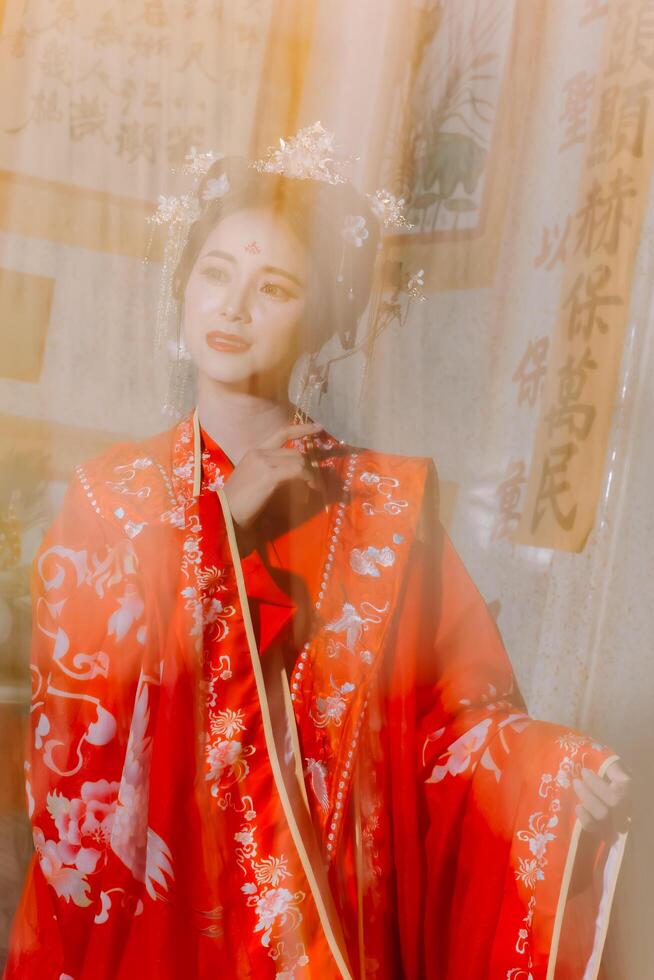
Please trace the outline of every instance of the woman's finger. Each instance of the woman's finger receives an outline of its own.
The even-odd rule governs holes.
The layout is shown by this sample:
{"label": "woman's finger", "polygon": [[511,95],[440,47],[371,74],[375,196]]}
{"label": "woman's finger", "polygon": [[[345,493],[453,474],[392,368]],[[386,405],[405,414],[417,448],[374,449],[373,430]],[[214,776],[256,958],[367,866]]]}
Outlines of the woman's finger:
{"label": "woman's finger", "polygon": [[300,450],[292,447],[287,448],[283,447],[284,448],[270,449],[260,451],[266,459],[276,460],[277,459],[291,458],[295,457],[304,459],[303,455]]}
{"label": "woman's finger", "polygon": [[595,830],[597,825],[595,821],[582,805],[578,804],[575,811],[580,822],[585,830],[591,832]]}
{"label": "woman's finger", "polygon": [[629,784],[631,780],[631,776],[627,773],[620,763],[620,762],[616,760],[610,764],[605,775],[612,783],[621,784]]}
{"label": "woman's finger", "polygon": [[306,466],[304,459],[296,454],[293,458],[286,457],[268,458],[268,464],[272,471],[276,483],[278,484],[287,480],[299,478],[312,485],[314,484],[315,478],[312,470]]}
{"label": "woman's finger", "polygon": [[595,795],[581,779],[575,778],[573,781],[573,786],[580,801],[583,806],[593,818],[599,822],[605,821],[609,813],[609,809],[605,803]]}
{"label": "woman's finger", "polygon": [[316,433],[324,428],[321,423],[315,423],[292,424],[284,426],[279,429],[266,439],[260,443],[259,448],[264,449],[274,449],[283,447],[289,439],[311,434]]}
{"label": "woman's finger", "polygon": [[626,784],[609,783],[595,772],[589,769],[582,769],[581,774],[582,780],[595,795],[606,804],[611,807],[615,806],[620,800],[626,791]]}

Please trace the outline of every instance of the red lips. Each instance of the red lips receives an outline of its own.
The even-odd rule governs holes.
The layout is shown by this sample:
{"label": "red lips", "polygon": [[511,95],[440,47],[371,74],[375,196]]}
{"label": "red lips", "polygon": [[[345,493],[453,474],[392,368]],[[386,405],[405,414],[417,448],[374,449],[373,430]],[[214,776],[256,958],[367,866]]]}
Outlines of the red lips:
{"label": "red lips", "polygon": [[206,342],[212,349],[229,352],[238,352],[247,350],[252,345],[236,335],[215,330],[210,332],[206,336]]}

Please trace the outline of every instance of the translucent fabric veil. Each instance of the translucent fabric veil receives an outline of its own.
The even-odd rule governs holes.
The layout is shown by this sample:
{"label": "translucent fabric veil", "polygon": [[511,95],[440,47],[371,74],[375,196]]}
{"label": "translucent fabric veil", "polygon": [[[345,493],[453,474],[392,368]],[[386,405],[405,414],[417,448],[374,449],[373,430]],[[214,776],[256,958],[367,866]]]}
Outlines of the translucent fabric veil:
{"label": "translucent fabric veil", "polygon": [[[0,782],[0,951],[3,962],[29,861],[61,900],[63,928],[87,935],[73,980],[84,980],[93,954],[113,977],[159,934],[162,963],[184,955],[200,977],[214,969],[212,941],[232,976],[369,976],[447,976],[445,954],[488,956],[490,980],[555,977],[551,948],[579,963],[569,938],[575,926],[594,951],[578,977],[654,977],[648,932],[652,911],[652,656],[652,340],[654,105],[654,4],[649,0],[252,0],[145,0],[117,4],[4,0],[0,15],[0,728],[5,751]],[[200,425],[193,371],[180,343],[178,306],[161,307],[161,282],[181,253],[166,224],[147,220],[191,186],[182,168],[192,152],[255,160],[319,119],[371,215],[379,188],[401,202],[404,220],[382,224],[370,302],[344,347],[337,333],[295,366],[289,396],[326,428],[314,448],[326,508],[307,512],[293,494],[279,496],[258,548],[234,526],[223,490],[233,459]],[[571,854],[588,846],[563,798],[582,765],[602,772],[617,755],[632,776],[633,813],[628,839],[597,845],[605,885],[596,921],[576,909]],[[478,873],[487,855],[487,882],[515,860],[504,906],[491,884],[480,920],[458,877]],[[350,271],[339,239],[321,285],[347,308]],[[344,225],[356,259],[363,243],[360,206]],[[455,775],[478,766],[474,790],[457,796]],[[442,893],[450,881],[463,925],[450,922]],[[192,896],[182,924],[175,918],[177,886]],[[436,883],[414,843],[424,836],[431,850]],[[506,923],[506,947],[492,942],[490,920]],[[460,826],[446,822],[472,799],[476,808]],[[130,939],[126,923],[141,918],[145,937]],[[522,804],[528,774],[538,806]],[[310,247],[324,234],[317,210]],[[438,942],[425,938],[438,919]]]}

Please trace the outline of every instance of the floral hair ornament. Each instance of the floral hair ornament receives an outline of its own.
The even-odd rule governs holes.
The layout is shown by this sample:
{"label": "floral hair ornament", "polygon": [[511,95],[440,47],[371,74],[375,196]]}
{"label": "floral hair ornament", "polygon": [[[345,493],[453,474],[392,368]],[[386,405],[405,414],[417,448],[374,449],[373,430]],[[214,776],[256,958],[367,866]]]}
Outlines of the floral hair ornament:
{"label": "floral hair ornament", "polygon": [[300,129],[296,135],[286,140],[280,138],[278,147],[270,147],[266,157],[251,162],[250,166],[262,173],[273,173],[295,179],[308,179],[325,182],[331,184],[345,183],[347,179],[340,171],[352,163],[358,158],[337,156],[334,144],[334,134],[324,129],[319,120],[311,125]]}
{"label": "floral hair ornament", "polygon": [[345,215],[343,227],[341,234],[343,238],[347,243],[356,247],[361,247],[369,234],[364,216],[358,215],[350,215]]}
{"label": "floral hair ornament", "polygon": [[389,191],[385,189],[378,189],[375,193],[367,195],[371,208],[382,224],[385,229],[398,229],[409,230],[415,226],[406,219],[404,213],[405,199],[396,197]]}
{"label": "floral hair ornament", "polygon": [[[181,333],[181,324],[173,292],[173,281],[174,273],[187,241],[191,226],[199,218],[203,208],[210,200],[224,195],[229,189],[229,181],[226,175],[208,182],[200,199],[197,192],[198,185],[213,163],[222,158],[223,154],[210,151],[200,153],[193,145],[186,155],[181,169],[171,168],[171,174],[192,178],[190,192],[169,196],[159,195],[156,211],[146,219],[152,228],[146,251],[144,262],[149,262],[155,226],[167,226],[159,293],[155,320],[154,343],[156,352],[165,348],[170,358],[168,389],[163,410],[166,414],[178,414],[182,403],[190,361]],[[172,332],[174,339],[169,339]]]}

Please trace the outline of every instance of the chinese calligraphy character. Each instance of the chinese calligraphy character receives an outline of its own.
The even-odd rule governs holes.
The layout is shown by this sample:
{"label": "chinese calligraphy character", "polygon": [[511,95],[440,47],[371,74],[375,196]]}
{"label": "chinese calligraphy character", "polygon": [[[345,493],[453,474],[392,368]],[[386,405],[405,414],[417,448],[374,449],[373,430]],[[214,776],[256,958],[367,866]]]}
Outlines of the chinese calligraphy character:
{"label": "chinese calligraphy character", "polygon": [[634,45],[633,50],[634,62],[639,62],[649,69],[654,69],[654,0],[643,0],[637,15],[634,33]]}
{"label": "chinese calligraphy character", "polygon": [[[555,519],[562,529],[568,531],[573,527],[577,510],[577,504],[573,503],[566,515],[560,507],[558,497],[570,490],[571,484],[565,477],[568,465],[573,455],[578,452],[578,446],[571,441],[558,447],[552,448],[544,460],[540,483],[531,523],[531,533],[535,532],[547,510],[548,503],[551,508]],[[558,457],[558,462],[553,462],[551,457]],[[563,476],[557,482],[557,476]]]}
{"label": "chinese calligraphy character", "polygon": [[611,277],[611,270],[609,266],[601,265],[596,268],[594,272],[586,276],[580,273],[563,305],[564,309],[569,307],[568,333],[570,340],[582,332],[585,340],[589,340],[595,327],[602,333],[607,333],[608,325],[606,321],[600,314],[604,307],[609,307],[623,304],[620,296],[610,295],[601,295],[601,291]]}
{"label": "chinese calligraphy character", "polygon": [[34,107],[32,116],[32,120],[37,123],[46,122],[61,122],[63,119],[63,112],[59,104],[59,93],[55,90],[51,90],[40,89],[34,97]]}
{"label": "chinese calligraphy character", "polygon": [[[192,64],[195,66],[211,81],[218,82],[217,77],[211,73],[203,62],[202,55],[205,45],[205,41],[195,41],[190,45],[188,54],[184,61],[178,67],[178,71],[186,72]],[[238,69],[232,69],[233,72]]]}
{"label": "chinese calligraphy character", "polygon": [[613,144],[618,104],[622,88],[618,85],[613,85],[604,89],[600,96],[600,103],[597,121],[591,135],[590,144],[591,149],[590,164],[594,165],[606,159],[607,153]]}
{"label": "chinese calligraphy character", "polygon": [[100,106],[97,96],[92,99],[83,96],[79,99],[71,103],[70,136],[72,140],[80,141],[89,135],[102,131],[106,116],[106,109]]}
{"label": "chinese calligraphy character", "polygon": [[519,509],[523,488],[526,483],[526,469],[524,461],[520,460],[511,464],[506,477],[498,487],[496,492],[499,499],[499,513],[496,519],[492,535],[493,539],[506,538],[520,521],[521,513]]}
{"label": "chinese calligraphy character", "polygon": [[579,24],[583,25],[607,15],[608,11],[608,0],[585,0],[584,5],[584,12]]}
{"label": "chinese calligraphy character", "polygon": [[100,19],[99,23],[91,29],[90,37],[93,41],[95,47],[106,47],[111,45],[120,43],[123,38],[123,33],[116,23],[114,11],[107,11]]}
{"label": "chinese calligraphy character", "polygon": [[156,36],[141,33],[137,33],[130,40],[131,53],[127,60],[130,65],[134,63],[138,58],[151,58],[165,54],[170,47],[171,35],[163,34]]}
{"label": "chinese calligraphy character", "polygon": [[530,341],[526,350],[512,378],[513,381],[519,383],[518,398],[518,406],[526,400],[531,407],[535,406],[546,372],[546,362],[549,345],[549,337],[542,337],[535,341]]}
{"label": "chinese calligraphy character", "polygon": [[588,372],[597,368],[597,363],[592,359],[590,347],[587,347],[576,365],[572,353],[568,357],[566,363],[558,372],[560,378],[559,383],[558,404],[549,411],[545,418],[548,424],[549,435],[552,436],[555,429],[566,427],[569,434],[580,440],[586,439],[590,431],[596,415],[595,406],[581,403],[580,399],[588,376]]}
{"label": "chinese calligraphy character", "polygon": [[594,252],[603,249],[610,254],[617,254],[622,226],[631,224],[630,219],[625,215],[627,201],[637,196],[632,177],[624,174],[621,168],[609,185],[610,191],[606,196],[603,195],[601,185],[596,180],[588,193],[585,206],[576,214],[579,222],[576,251],[582,250],[588,258]]}
{"label": "chinese calligraphy character", "polygon": [[622,4],[621,16],[616,18],[610,41],[608,64],[605,70],[605,75],[609,76],[618,73],[624,73],[628,70],[627,53],[633,24],[632,11]]}
{"label": "chinese calligraphy character", "polygon": [[156,158],[156,130],[154,124],[147,124],[143,125],[135,121],[129,123],[121,122],[116,139],[117,145],[117,152],[119,156],[126,155],[129,163],[133,163],[140,155],[150,162],[154,162]]}
{"label": "chinese calligraphy character", "polygon": [[145,0],[143,17],[146,24],[151,27],[158,28],[163,27],[167,25],[167,15],[162,0]]}
{"label": "chinese calligraphy character", "polygon": [[69,53],[66,45],[54,41],[49,43],[45,46],[41,62],[41,66],[43,73],[46,77],[57,79],[68,85],[70,84],[70,76],[68,71],[69,59]]}
{"label": "chinese calligraphy character", "polygon": [[552,229],[544,225],[541,250],[533,263],[535,269],[544,266],[545,270],[550,271],[559,262],[565,262],[567,251],[567,243],[571,225],[571,219],[569,215],[562,234],[557,223]]}
{"label": "chinese calligraphy character", "polygon": [[644,138],[649,116],[650,104],[650,97],[649,93],[654,83],[650,80],[646,80],[625,89],[619,115],[615,146],[613,156],[626,149],[633,157],[640,158],[643,154]]}
{"label": "chinese calligraphy character", "polygon": [[595,77],[590,75],[586,70],[582,70],[570,78],[564,85],[565,101],[559,120],[564,126],[564,139],[559,148],[559,153],[573,146],[584,142],[587,130],[592,97],[595,85]]}

